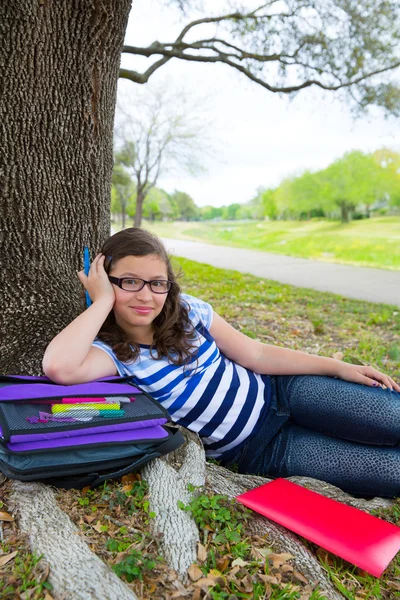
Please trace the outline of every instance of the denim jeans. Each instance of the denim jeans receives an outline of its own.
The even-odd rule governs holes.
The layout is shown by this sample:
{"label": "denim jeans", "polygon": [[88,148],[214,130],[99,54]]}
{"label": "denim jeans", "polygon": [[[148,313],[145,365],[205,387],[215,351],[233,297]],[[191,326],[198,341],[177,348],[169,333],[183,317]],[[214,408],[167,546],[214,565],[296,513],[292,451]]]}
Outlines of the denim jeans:
{"label": "denim jeans", "polygon": [[274,477],[307,476],[329,482],[350,493],[367,496],[400,496],[400,394],[393,391],[351,383],[336,378],[317,376],[271,376],[272,390],[271,403],[254,434],[239,447],[223,455],[219,460],[227,466],[235,464],[240,472]]}

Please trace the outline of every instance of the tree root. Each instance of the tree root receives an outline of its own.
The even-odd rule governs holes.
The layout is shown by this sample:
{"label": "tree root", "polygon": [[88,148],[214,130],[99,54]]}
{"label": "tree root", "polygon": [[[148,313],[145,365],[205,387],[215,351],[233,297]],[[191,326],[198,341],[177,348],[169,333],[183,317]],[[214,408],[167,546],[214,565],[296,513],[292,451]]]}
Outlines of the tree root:
{"label": "tree root", "polygon": [[[203,446],[197,435],[182,429],[186,443],[175,452],[153,461],[144,467],[142,474],[149,484],[151,510],[156,513],[155,518],[150,520],[150,527],[159,539],[161,551],[168,565],[175,570],[181,580],[186,584],[188,567],[196,561],[199,532],[190,515],[178,507],[179,500],[186,504],[191,500],[188,484],[226,495],[231,498],[270,480],[262,477],[239,474],[206,462]],[[13,508],[18,514],[21,531],[28,534],[32,550],[38,555],[43,554],[51,566],[49,580],[53,586],[56,597],[70,597],[76,600],[135,600],[136,596],[89,548],[79,535],[79,530],[58,506],[51,487],[37,483],[25,483],[14,481],[12,485],[13,492],[10,501]],[[315,557],[296,535],[262,516],[256,515],[247,524],[249,533],[268,536],[267,542],[278,552],[288,552],[294,556],[295,567],[330,600],[341,600],[342,596],[333,586]],[[329,484],[309,478],[291,476],[292,481],[329,497],[367,511],[392,505],[392,500],[376,498],[369,500],[353,497]]]}
{"label": "tree root", "polygon": [[12,485],[12,494],[10,500],[11,507],[19,516],[19,524],[21,531],[27,534],[32,549],[38,556],[43,554],[50,567],[49,580],[54,589],[55,597],[79,600],[137,600],[137,596],[91,551],[86,543],[80,538],[78,529],[64,512],[58,506],[52,488],[41,483],[29,483],[14,481]]}
{"label": "tree root", "polygon": [[182,580],[186,580],[188,567],[196,560],[196,552],[199,535],[198,529],[190,515],[178,507],[179,500],[187,504],[193,495],[188,491],[188,483],[197,486],[205,486],[205,456],[203,447],[197,436],[185,431],[186,443],[175,452],[164,458],[154,460],[143,469],[142,474],[149,485],[151,510],[155,512],[156,516],[151,522],[152,530],[162,534],[160,543],[163,555],[170,567],[176,571]]}

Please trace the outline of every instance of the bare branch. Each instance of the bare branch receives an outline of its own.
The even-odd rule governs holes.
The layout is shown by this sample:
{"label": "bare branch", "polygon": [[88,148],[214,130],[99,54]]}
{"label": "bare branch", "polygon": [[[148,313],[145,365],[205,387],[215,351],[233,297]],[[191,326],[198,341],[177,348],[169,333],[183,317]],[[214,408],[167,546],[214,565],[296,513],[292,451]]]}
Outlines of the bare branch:
{"label": "bare branch", "polygon": [[[374,103],[384,106],[384,93],[379,97],[379,87],[382,80],[373,82],[369,95],[363,85],[366,80],[392,71],[400,66],[400,59],[397,52],[398,44],[398,13],[392,0],[384,13],[372,4],[365,2],[365,12],[361,14],[358,4],[350,0],[345,4],[335,0],[327,0],[326,4],[315,3],[311,0],[287,1],[282,12],[276,12],[280,6],[277,0],[272,0],[251,11],[239,10],[224,15],[199,18],[187,24],[173,42],[163,43],[155,40],[149,47],[124,46],[123,52],[150,58],[157,55],[158,59],[142,74],[132,70],[122,69],[119,76],[138,83],[145,83],[160,67],[173,58],[198,63],[226,64],[240,72],[252,81],[272,92],[289,94],[313,86],[330,91],[357,87],[360,94],[359,107]],[[226,31],[226,35],[217,34],[191,41],[184,41],[185,36],[195,28],[214,24]],[[278,71],[274,69],[267,71],[268,65],[277,65]]]}
{"label": "bare branch", "polygon": [[[170,51],[164,50],[169,59],[173,57],[188,61],[208,63],[224,63],[234,68],[244,74],[251,80],[272,92],[277,93],[292,93],[314,85],[325,90],[336,91],[342,88],[350,87],[372,77],[394,69],[400,66],[400,60],[383,68],[367,72],[356,78],[346,81],[341,81],[336,85],[330,85],[315,79],[306,80],[300,84],[288,86],[272,86],[245,67],[232,61],[226,54],[221,53],[216,56],[199,56],[183,53],[179,51]],[[120,76],[134,81],[129,70],[124,70],[120,72]],[[303,66],[301,62],[294,61],[291,66],[299,65]],[[305,67],[311,68],[309,64]],[[333,75],[338,79],[338,75]],[[147,77],[143,83],[149,79]]]}

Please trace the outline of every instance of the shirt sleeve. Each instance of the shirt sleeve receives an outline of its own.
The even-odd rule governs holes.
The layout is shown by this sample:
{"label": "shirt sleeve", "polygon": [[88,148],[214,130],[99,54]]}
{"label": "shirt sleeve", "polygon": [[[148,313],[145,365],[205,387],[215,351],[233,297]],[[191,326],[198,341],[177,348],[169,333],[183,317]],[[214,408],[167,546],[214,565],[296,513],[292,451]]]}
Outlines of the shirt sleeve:
{"label": "shirt sleeve", "polygon": [[213,318],[213,311],[212,306],[208,303],[195,297],[191,296],[187,294],[181,294],[182,299],[189,305],[189,317],[195,326],[200,322],[209,330],[211,326]]}
{"label": "shirt sleeve", "polygon": [[118,360],[116,356],[111,347],[104,342],[98,339],[95,339],[91,346],[99,348],[108,354],[113,361],[115,365],[119,375],[123,376],[132,374],[131,370],[129,369],[129,365]]}

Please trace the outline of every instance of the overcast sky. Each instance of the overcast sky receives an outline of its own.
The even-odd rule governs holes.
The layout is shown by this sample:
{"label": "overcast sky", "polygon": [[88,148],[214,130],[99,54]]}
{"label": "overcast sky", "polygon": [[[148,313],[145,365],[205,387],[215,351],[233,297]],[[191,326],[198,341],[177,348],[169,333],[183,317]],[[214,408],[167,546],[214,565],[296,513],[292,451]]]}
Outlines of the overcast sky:
{"label": "overcast sky", "polygon": [[[214,157],[205,161],[207,172],[197,177],[164,173],[156,184],[169,192],[179,189],[190,194],[198,206],[210,205],[219,206],[236,202],[247,202],[255,195],[257,188],[277,186],[286,175],[299,173],[306,169],[315,170],[323,168],[346,152],[357,149],[367,153],[385,145],[400,152],[400,120],[385,120],[379,110],[373,108],[368,116],[355,120],[346,105],[333,96],[315,89],[302,91],[293,101],[275,95],[251,82],[243,75],[223,65],[205,65],[173,59],[152,76],[149,82],[184,88],[194,102],[197,97],[207,98],[208,117],[213,123]],[[160,0],[134,0],[124,43],[145,47],[156,40],[164,42],[173,40],[182,28],[176,11],[164,7]],[[149,64],[143,59],[124,55],[122,61],[122,67],[144,71]],[[120,87],[134,94],[138,85],[120,79]]]}

